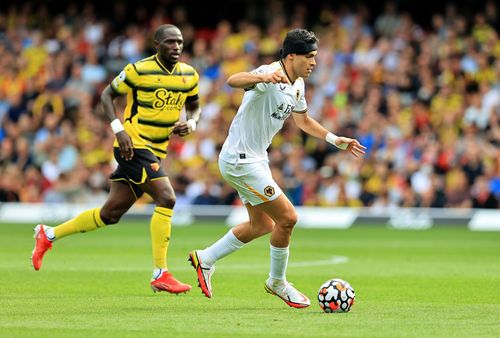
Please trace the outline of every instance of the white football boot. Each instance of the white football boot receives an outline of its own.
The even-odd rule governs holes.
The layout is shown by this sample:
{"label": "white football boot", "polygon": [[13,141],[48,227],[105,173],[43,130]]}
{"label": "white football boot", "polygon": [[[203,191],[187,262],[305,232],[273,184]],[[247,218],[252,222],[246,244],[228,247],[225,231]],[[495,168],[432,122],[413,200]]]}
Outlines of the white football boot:
{"label": "white football boot", "polygon": [[265,284],[265,290],[269,293],[277,296],[282,299],[285,303],[291,307],[298,308],[304,308],[310,306],[310,301],[305,295],[300,292],[289,283],[285,280],[273,280],[269,277]]}

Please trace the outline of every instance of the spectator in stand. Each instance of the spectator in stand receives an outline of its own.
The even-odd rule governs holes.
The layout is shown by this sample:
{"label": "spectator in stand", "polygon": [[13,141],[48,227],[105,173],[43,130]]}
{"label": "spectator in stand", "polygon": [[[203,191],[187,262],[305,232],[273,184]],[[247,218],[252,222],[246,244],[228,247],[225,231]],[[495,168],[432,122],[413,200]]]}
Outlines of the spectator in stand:
{"label": "spectator in stand", "polygon": [[[159,4],[154,10],[141,6],[132,12],[126,1],[115,4],[111,13],[97,13],[91,2],[84,5],[70,3],[66,9],[49,5],[36,5],[20,8],[12,6],[1,14],[0,62],[0,149],[12,147],[12,156],[0,153],[0,171],[15,162],[15,145],[23,137],[28,143],[33,164],[40,169],[48,160],[53,138],[67,128],[74,136],[67,154],[78,151],[80,159],[75,170],[85,172],[78,181],[65,181],[63,185],[74,184],[88,193],[81,193],[82,201],[90,201],[106,192],[107,186],[93,185],[82,180],[97,171],[106,178],[114,162],[107,151],[114,136],[99,119],[92,118],[94,110],[98,109],[98,95],[112,75],[123,68],[129,59],[137,59],[151,51],[151,41],[145,38],[157,24],[174,21],[185,26],[192,42],[182,57],[200,72],[200,98],[204,103],[207,119],[200,124],[200,133],[184,141],[171,142],[172,179],[188,172],[190,200],[200,194],[210,176],[195,174],[206,169],[214,172],[211,158],[218,155],[242,94],[224,85],[228,72],[253,69],[260,64],[270,63],[278,52],[283,33],[297,23],[315,28],[321,41],[317,69],[309,79],[307,96],[311,115],[323,124],[368,144],[370,157],[359,166],[358,176],[342,171],[336,163],[325,161],[336,150],[293,129],[283,138],[277,138],[269,150],[278,161],[272,168],[276,175],[283,178],[283,188],[293,199],[311,205],[324,205],[320,182],[328,168],[342,175],[342,183],[361,186],[360,191],[346,189],[347,204],[362,200],[364,207],[389,198],[390,203],[411,205],[410,196],[421,199],[420,205],[451,206],[447,198],[454,198],[447,189],[448,173],[462,171],[466,179],[462,191],[471,192],[478,177],[485,176],[496,200],[500,199],[496,185],[500,172],[496,159],[500,158],[500,16],[497,1],[487,0],[474,12],[457,4],[446,5],[443,11],[429,13],[433,19],[430,27],[421,27],[412,11],[404,12],[405,3],[387,1],[382,11],[368,16],[367,5],[358,5],[355,10],[345,6],[338,10],[326,5],[319,8],[317,17],[300,6],[286,10],[284,1],[272,0],[265,12],[254,8],[241,20],[212,22],[214,28],[198,27],[189,9]],[[397,182],[408,182],[423,166],[431,166],[430,188],[418,192],[402,183],[391,186],[386,192],[375,189],[386,171],[397,172]],[[22,202],[24,198],[43,200],[47,189],[42,182],[29,193],[13,192]],[[465,203],[459,205],[473,205],[473,193],[464,193]],[[304,148],[303,154],[289,153],[290,145]],[[473,156],[466,150],[472,142],[478,146]],[[383,163],[385,170],[376,170],[372,161]],[[346,167],[356,167],[350,159],[342,159]],[[218,182],[225,194],[228,190],[219,177]],[[344,198],[341,183],[337,198]],[[314,168],[310,168],[309,156],[315,160]],[[118,111],[122,109],[124,102],[117,102]],[[235,202],[227,192],[228,201]],[[443,183],[434,185],[435,178]]]}

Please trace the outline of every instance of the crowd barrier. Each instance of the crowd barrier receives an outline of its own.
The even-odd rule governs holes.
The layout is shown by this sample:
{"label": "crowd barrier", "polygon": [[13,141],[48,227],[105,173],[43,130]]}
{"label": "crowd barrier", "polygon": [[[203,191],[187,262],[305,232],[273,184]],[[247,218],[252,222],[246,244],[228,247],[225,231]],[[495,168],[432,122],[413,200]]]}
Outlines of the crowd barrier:
{"label": "crowd barrier", "polygon": [[[316,207],[297,207],[298,219],[297,227],[308,228],[323,228],[344,229],[358,225],[382,225],[397,229],[425,230],[435,226],[462,226],[474,231],[500,231],[500,210],[472,209],[454,209],[446,208],[440,209],[418,208],[338,208]],[[0,203],[0,223],[42,223],[53,224],[67,220],[90,208],[95,208],[99,205],[85,204],[68,204],[64,203],[44,204]],[[188,226],[197,222],[203,222],[210,221],[233,226],[248,219],[246,207],[190,205],[188,206],[176,206],[173,220],[174,226]],[[139,205],[133,206],[123,218],[148,221],[152,214],[154,206],[149,204]]]}

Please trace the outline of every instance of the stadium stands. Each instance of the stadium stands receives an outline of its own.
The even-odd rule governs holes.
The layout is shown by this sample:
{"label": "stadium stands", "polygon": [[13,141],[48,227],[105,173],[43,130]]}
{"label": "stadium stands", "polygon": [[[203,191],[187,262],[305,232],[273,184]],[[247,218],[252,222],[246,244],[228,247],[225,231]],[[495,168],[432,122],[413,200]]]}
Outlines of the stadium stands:
{"label": "stadium stands", "polygon": [[388,6],[379,13],[370,13],[366,7],[332,9],[325,5],[312,18],[305,6],[296,6],[290,11],[283,10],[284,2],[272,1],[268,13],[257,22],[242,19],[234,23],[222,19],[208,28],[189,22],[190,11],[181,7],[167,7],[149,14],[140,8],[123,17],[123,2],[105,17],[91,5],[69,4],[56,13],[41,6],[11,7],[0,12],[0,201],[43,202],[84,202],[102,200],[109,185],[107,178],[115,166],[111,151],[114,135],[101,113],[98,103],[101,90],[127,64],[150,54],[152,29],[159,23],[172,22],[182,29],[185,40],[184,60],[197,67],[200,74],[200,93],[203,105],[202,119],[195,134],[185,139],[172,138],[165,166],[176,190],[178,204],[238,204],[237,194],[219,177],[216,158],[243,92],[224,85],[228,74],[251,69],[276,57],[283,34],[287,29],[300,26],[314,30],[320,39],[317,68],[310,79],[306,90],[310,113],[337,134],[356,137],[369,148],[365,160],[356,160],[321,141],[304,136],[289,119],[268,152],[275,178],[295,205],[321,206],[416,207],[500,208],[500,10],[493,0],[471,15],[464,15],[460,7],[447,6],[446,11],[433,13],[429,28],[415,21],[411,14]]}

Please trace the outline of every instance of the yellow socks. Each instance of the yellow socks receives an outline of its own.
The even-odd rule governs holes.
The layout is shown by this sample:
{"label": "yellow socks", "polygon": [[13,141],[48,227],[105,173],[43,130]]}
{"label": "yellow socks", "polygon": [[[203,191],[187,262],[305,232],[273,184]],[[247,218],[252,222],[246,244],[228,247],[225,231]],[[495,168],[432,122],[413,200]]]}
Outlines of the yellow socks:
{"label": "yellow socks", "polygon": [[[155,207],[150,226],[152,249],[154,264],[156,268],[167,269],[167,254],[171,231],[171,220],[173,213],[172,209],[157,206]],[[106,225],[100,217],[100,208],[95,208],[81,213],[80,215],[60,225],[53,228],[55,239],[59,239],[72,234],[80,232],[86,232],[91,231]]]}
{"label": "yellow socks", "polygon": [[167,269],[167,253],[171,232],[171,220],[173,213],[172,209],[157,206],[155,207],[150,226],[153,258],[155,267],[158,268]]}
{"label": "yellow socks", "polygon": [[100,208],[95,208],[83,212],[76,217],[60,225],[53,228],[56,240],[66,236],[79,232],[86,232],[94,230],[98,228],[106,225],[100,218]]}

